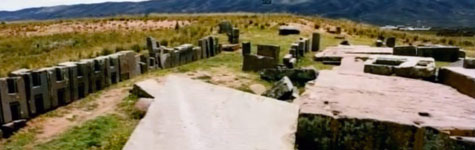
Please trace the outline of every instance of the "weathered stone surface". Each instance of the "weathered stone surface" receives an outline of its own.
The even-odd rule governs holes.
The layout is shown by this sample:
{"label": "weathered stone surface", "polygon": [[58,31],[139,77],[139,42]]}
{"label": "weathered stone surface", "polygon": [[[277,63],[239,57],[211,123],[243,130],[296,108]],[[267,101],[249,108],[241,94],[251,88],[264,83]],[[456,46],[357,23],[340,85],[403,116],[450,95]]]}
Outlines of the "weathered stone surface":
{"label": "weathered stone surface", "polygon": [[10,77],[6,78],[0,78],[0,89],[1,111],[3,116],[0,119],[1,123],[9,123],[16,120],[23,119],[28,119],[29,117],[28,103],[25,90],[24,91],[25,85],[23,78],[19,77]]}
{"label": "weathered stone surface", "polygon": [[228,42],[232,44],[238,44],[239,42],[240,32],[238,28],[232,28],[232,30],[229,34],[228,32]]}
{"label": "weathered stone surface", "polygon": [[333,47],[329,47],[323,51],[316,54],[315,53],[314,60],[317,61],[321,61],[325,64],[329,64],[340,65],[343,58],[344,57],[354,57],[363,59],[367,59],[368,58],[372,55],[391,55],[394,49],[390,48],[386,48],[372,47],[360,45],[348,46],[344,46],[340,45],[340,46]]}
{"label": "weathered stone surface", "polygon": [[439,70],[439,73],[438,78],[441,83],[451,86],[459,91],[472,97],[475,98],[475,69],[468,69],[460,67],[444,67]]}
{"label": "weathered stone surface", "polygon": [[469,69],[475,69],[475,58],[465,58],[464,60],[463,67]]}
{"label": "weathered stone surface", "polygon": [[312,43],[311,50],[315,52],[315,51],[319,51],[320,49],[320,33],[316,32],[315,31],[312,35]]}
{"label": "weathered stone surface", "polygon": [[148,111],[148,109],[153,102],[155,100],[151,98],[139,98],[139,99],[135,104],[134,106],[139,112],[144,113]]}
{"label": "weathered stone surface", "polygon": [[417,54],[418,56],[427,57],[431,57],[438,61],[444,61],[453,62],[458,60],[459,58],[459,54],[460,50],[458,47],[444,46],[435,46],[431,47],[418,47],[417,50]]}
{"label": "weathered stone surface", "polygon": [[294,55],[290,54],[288,54],[284,56],[283,61],[284,65],[288,68],[294,68],[297,62],[297,59],[292,56]]}
{"label": "weathered stone surface", "polygon": [[396,43],[396,38],[394,37],[390,37],[386,39],[386,46],[389,47],[395,47]]}
{"label": "weathered stone surface", "polygon": [[394,47],[393,51],[393,55],[410,56],[417,56],[417,47],[413,46],[397,46],[399,47]]}
{"label": "weathered stone surface", "polygon": [[[114,54],[110,54],[112,55],[108,55],[109,59],[106,77],[109,79],[106,79],[107,84],[111,85],[114,84],[118,83],[120,80],[120,73],[119,69],[120,65],[119,60],[119,56]],[[156,64],[158,68],[159,66],[158,60],[156,60]],[[157,59],[157,58],[158,57],[154,57],[154,59]],[[80,62],[78,65],[80,66]]]}
{"label": "weathered stone surface", "polygon": [[257,55],[253,54],[245,54],[243,57],[243,71],[259,71],[263,69],[270,68],[274,68],[278,66],[279,60],[280,48],[279,46],[267,45],[258,45]]}
{"label": "weathered stone surface", "polygon": [[242,45],[242,52],[243,56],[246,55],[251,54],[251,43],[249,42],[243,42]]}
{"label": "weathered stone surface", "polygon": [[[225,87],[221,87],[198,81],[177,77],[168,77],[165,81],[163,87],[156,90],[159,94],[148,110],[147,114],[140,122],[126,144],[123,150],[136,150],[163,149],[170,150],[181,149],[232,150],[255,149],[255,148],[277,150],[294,150],[294,144],[293,133],[295,133],[298,114],[298,107],[295,105],[252,94],[239,91]],[[159,129],[156,125],[160,125]]]}
{"label": "weathered stone surface", "polygon": [[[13,76],[22,77],[24,81],[25,85],[26,98],[27,100],[29,111],[30,116],[35,116],[43,113],[47,110],[49,109],[50,104],[46,104],[46,102],[50,102],[48,79],[48,75],[46,71],[31,70],[25,69],[19,69],[21,70],[17,70],[10,73],[10,76]],[[0,120],[3,120],[1,118],[0,116]],[[1,125],[1,121],[0,122]]]}
{"label": "weathered stone surface", "polygon": [[194,54],[193,55],[193,61],[201,60],[202,59],[201,56],[202,51],[201,47],[194,47],[193,50]]}
{"label": "weathered stone surface", "polygon": [[274,84],[273,87],[264,93],[263,96],[270,97],[275,99],[284,100],[288,100],[292,99],[294,87],[291,80],[287,77],[285,76],[279,81]]}
{"label": "weathered stone surface", "polygon": [[253,93],[257,95],[262,95],[265,91],[266,93],[266,87],[264,85],[260,84],[253,84],[249,86],[249,88]]}
{"label": "weathered stone surface", "polygon": [[365,62],[364,71],[366,73],[370,73],[382,75],[390,75],[395,74],[398,76],[412,78],[419,78],[426,79],[435,77],[436,68],[435,66],[435,62],[433,58],[416,57],[404,56],[380,56],[376,55],[371,57]]}
{"label": "weathered stone surface", "polygon": [[[63,62],[65,63],[60,63],[57,65],[62,66],[63,66],[67,68],[69,73],[69,77],[68,77],[70,81],[69,82],[70,98],[72,101],[80,99],[79,98],[79,92],[78,87],[79,89],[78,72],[79,72],[78,69],[79,69],[78,65],[74,62]],[[83,92],[85,91],[80,91]]]}
{"label": "weathered stone surface", "polygon": [[222,51],[226,51],[231,52],[239,50],[241,48],[239,44],[223,44],[221,47]]}
{"label": "weathered stone surface", "polygon": [[50,108],[56,108],[63,105],[67,104],[71,102],[70,95],[70,87],[69,72],[67,68],[63,66],[54,66],[56,67],[44,68],[40,70],[43,71],[47,71],[48,73],[49,78],[48,83],[50,86],[49,90],[51,100],[50,105],[51,103]]}
{"label": "weathered stone surface", "polygon": [[138,71],[136,62],[136,56],[135,58],[136,53],[132,51],[123,51],[116,53],[117,54],[119,58],[120,70],[120,77],[121,81],[129,79],[134,77],[140,74]]}
{"label": "weathered stone surface", "polygon": [[[466,116],[472,116],[475,103],[472,98],[455,91],[451,88],[440,84],[403,78],[356,73],[332,71],[321,71],[319,77],[314,84],[306,86],[306,92],[293,102],[301,105],[301,114],[299,118],[299,125],[296,138],[298,149],[456,149],[460,146],[462,150],[466,145],[460,145],[449,138],[456,129],[465,130],[473,130],[475,126],[475,119]],[[431,117],[420,116],[418,112],[427,112]]]}
{"label": "weathered stone surface", "polygon": [[17,131],[21,128],[25,126],[26,126],[26,119],[18,119],[20,120],[15,120],[11,122],[5,124],[1,124],[1,129],[0,133],[4,135],[1,135],[6,138],[7,138],[14,134],[13,133]]}
{"label": "weathered stone surface", "polygon": [[460,50],[459,53],[459,58],[461,58],[465,59],[466,57],[466,52],[464,50]]}
{"label": "weathered stone surface", "polygon": [[272,68],[268,69],[264,69],[260,74],[261,78],[262,79],[270,81],[278,81],[282,79],[282,78],[286,76],[294,83],[298,86],[302,86],[306,84],[308,81],[315,80],[318,76],[318,72],[316,69],[312,68],[295,69],[281,68]]}
{"label": "weathered stone surface", "polygon": [[129,92],[139,97],[144,98],[156,98],[157,94],[157,89],[161,88],[157,80],[153,79],[149,79],[147,80],[146,80],[135,83],[131,91]]}
{"label": "weathered stone surface", "polygon": [[296,34],[300,34],[300,29],[296,27],[290,26],[280,26],[279,29],[279,35],[287,35]]}

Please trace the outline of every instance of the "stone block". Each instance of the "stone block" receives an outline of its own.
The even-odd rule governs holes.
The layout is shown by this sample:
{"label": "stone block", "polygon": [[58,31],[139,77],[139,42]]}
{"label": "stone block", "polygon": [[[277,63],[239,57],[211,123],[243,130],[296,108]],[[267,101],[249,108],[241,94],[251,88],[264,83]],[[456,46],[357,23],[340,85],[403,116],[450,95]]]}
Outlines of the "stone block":
{"label": "stone block", "polygon": [[228,35],[228,42],[231,44],[238,44],[239,42],[239,33],[240,35],[239,31],[240,32],[238,28],[234,28],[233,27],[232,32],[231,31]]}
{"label": "stone block", "polygon": [[149,63],[148,56],[147,56],[144,54],[139,54],[135,56],[137,62],[136,62],[138,70],[141,73],[139,74],[143,74],[149,71],[150,67],[149,69]]}
{"label": "stone block", "polygon": [[226,51],[231,52],[239,50],[241,48],[239,44],[223,44],[221,47],[222,51]]}
{"label": "stone block", "polygon": [[202,51],[201,47],[193,47],[193,61],[197,61],[202,59],[201,55]]}
{"label": "stone block", "polygon": [[275,58],[264,56],[252,54],[248,55],[244,55],[243,64],[243,71],[259,71],[263,69],[277,67],[278,64]]}
{"label": "stone block", "polygon": [[423,79],[427,79],[435,77],[436,68],[435,65],[435,60],[432,58],[417,57],[403,56],[382,56],[384,55],[379,56],[375,55],[377,56],[372,56],[368,58],[369,59],[365,62],[364,71],[365,73],[369,73],[383,75],[390,75],[394,74],[398,76],[410,78]]}
{"label": "stone block", "polygon": [[6,78],[0,78],[0,96],[2,117],[0,117],[0,122],[7,123],[14,122],[12,121],[23,119],[27,119],[30,117],[28,108],[28,104],[26,94],[24,81],[22,77],[8,77]]}
{"label": "stone block", "polygon": [[292,54],[286,54],[283,58],[283,62],[286,67],[289,68],[294,68],[296,64],[297,61],[296,58],[294,58]]}
{"label": "stone block", "polygon": [[460,50],[459,53],[459,58],[463,58],[463,60],[466,56],[466,52],[464,50]]}
{"label": "stone block", "polygon": [[280,48],[279,46],[269,45],[257,45],[257,55],[259,55],[273,58],[273,60],[274,58],[277,64],[279,60]]}
{"label": "stone block", "polygon": [[300,34],[300,30],[296,27],[290,26],[282,26],[280,27],[279,28],[279,35],[289,35],[296,34]]}
{"label": "stone block", "polygon": [[[69,77],[69,83],[70,97],[71,101],[78,100],[79,98],[79,90],[78,92],[79,87],[78,80],[79,76],[78,75],[79,73],[77,64],[74,62],[64,62],[57,65],[61,66],[65,66],[63,67],[67,68]],[[80,91],[82,92],[84,91]],[[83,94],[85,93],[81,93]]]}
{"label": "stone block", "polygon": [[279,81],[274,84],[273,87],[264,93],[263,96],[269,97],[280,100],[289,100],[293,99],[292,95],[293,95],[294,86],[289,78],[285,76]]}
{"label": "stone block", "polygon": [[178,65],[183,65],[189,63],[193,61],[193,56],[194,54],[193,49],[193,45],[189,44],[184,44],[175,48],[175,52],[177,53],[179,58],[178,63]]}
{"label": "stone block", "polygon": [[268,68],[270,69],[265,69],[260,72],[260,75],[261,79],[269,81],[277,81],[281,79],[286,76],[296,85],[299,86],[303,86],[308,82],[317,79],[318,75],[319,74],[317,70],[313,68],[292,69],[286,68]]}
{"label": "stone block", "polygon": [[397,46],[399,47],[394,47],[393,50],[393,55],[410,56],[417,56],[417,47],[413,46]]}
{"label": "stone block", "polygon": [[[106,70],[107,73],[106,74],[107,80],[106,78],[106,83],[109,85],[115,84],[119,82],[120,80],[120,69],[119,56],[116,54],[110,54],[112,55],[108,55],[109,59],[108,67]],[[158,63],[155,64],[158,66]],[[155,56],[154,58],[156,58]]]}
{"label": "stone block", "polygon": [[70,92],[69,75],[69,70],[64,66],[54,66],[56,67],[45,68],[41,69],[48,72],[50,89],[51,104],[51,108],[53,108],[53,109],[71,102],[70,96]]}
{"label": "stone block", "polygon": [[460,92],[467,95],[472,96],[470,97],[475,98],[475,70],[473,69],[468,69],[460,67],[444,67],[439,69],[438,80],[442,83],[446,85],[448,85],[456,89]]}
{"label": "stone block", "polygon": [[418,47],[417,50],[417,55],[423,57],[431,57],[438,61],[442,61],[451,62],[457,61],[459,59],[459,55],[460,49],[457,47],[443,46],[439,46],[441,47]]}
{"label": "stone block", "polygon": [[243,42],[242,45],[242,53],[244,55],[242,56],[247,55],[251,54],[251,42]]}
{"label": "stone block", "polygon": [[14,71],[10,73],[10,76],[14,76],[23,78],[24,82],[24,88],[26,93],[26,97],[29,108],[29,112],[30,116],[35,116],[43,113],[47,110],[51,109],[48,80],[48,75],[46,71],[37,70],[19,69],[21,70]]}
{"label": "stone block", "polygon": [[389,47],[395,47],[396,43],[396,38],[394,37],[390,37],[386,39],[386,46]]}
{"label": "stone block", "polygon": [[[121,81],[125,80],[130,79],[140,74],[140,72],[137,72],[136,56],[135,58],[136,53],[132,51],[122,51],[117,53],[119,57],[119,64],[120,77]],[[162,53],[161,55],[163,55]]]}
{"label": "stone block", "polygon": [[159,53],[160,44],[152,37],[147,37],[146,39],[147,43],[147,47],[149,51],[150,55],[151,54]]}
{"label": "stone block", "polygon": [[300,56],[300,57],[304,57],[305,55],[305,41],[301,40],[300,39],[297,43],[298,45],[298,49],[297,50]]}
{"label": "stone block", "polygon": [[209,50],[208,47],[208,42],[207,38],[203,38],[198,41],[198,45],[200,46],[202,51],[201,50],[202,54],[201,52],[201,58],[203,58],[204,59],[209,57],[208,50]]}
{"label": "stone block", "polygon": [[319,51],[320,49],[320,33],[316,32],[315,31],[312,35],[312,43],[311,50],[315,52],[315,51]]}
{"label": "stone block", "polygon": [[475,69],[475,58],[465,58],[463,62],[464,62],[463,65],[464,68],[471,69]]}

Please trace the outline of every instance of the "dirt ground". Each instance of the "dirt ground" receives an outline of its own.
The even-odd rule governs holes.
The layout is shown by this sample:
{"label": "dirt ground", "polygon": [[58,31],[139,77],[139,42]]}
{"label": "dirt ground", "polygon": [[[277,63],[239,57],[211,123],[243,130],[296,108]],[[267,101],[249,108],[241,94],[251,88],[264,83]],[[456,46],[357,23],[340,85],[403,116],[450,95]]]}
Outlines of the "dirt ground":
{"label": "dirt ground", "polygon": [[77,108],[73,106],[76,104],[69,104],[73,107],[62,107],[57,110],[61,114],[60,116],[46,117],[38,117],[29,121],[26,127],[21,130],[27,130],[33,128],[40,130],[36,136],[36,139],[41,140],[38,142],[47,141],[62,133],[68,129],[84,122],[95,118],[102,115],[116,113],[116,109],[121,101],[127,96],[128,92],[128,88],[119,88],[105,91],[93,102],[86,104],[90,107],[85,107]]}
{"label": "dirt ground", "polygon": [[0,30],[0,36],[38,36],[58,34],[64,33],[91,32],[98,32],[114,30],[138,30],[147,31],[165,28],[174,28],[178,24],[181,26],[189,25],[191,23],[187,21],[163,20],[164,21],[151,20],[123,20],[125,21],[115,20],[111,21],[107,20],[102,20],[104,21],[90,22],[82,21],[57,23],[46,25],[31,25],[24,27],[12,27]]}

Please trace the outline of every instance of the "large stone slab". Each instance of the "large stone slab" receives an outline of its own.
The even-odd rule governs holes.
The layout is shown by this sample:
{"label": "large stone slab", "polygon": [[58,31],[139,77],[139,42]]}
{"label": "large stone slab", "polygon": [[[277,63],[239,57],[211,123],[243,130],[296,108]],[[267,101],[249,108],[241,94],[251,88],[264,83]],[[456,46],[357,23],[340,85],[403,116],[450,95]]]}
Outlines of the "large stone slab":
{"label": "large stone slab", "polygon": [[296,130],[298,111],[298,107],[295,105],[260,96],[210,84],[181,77],[172,76],[165,79],[163,87],[157,90],[158,95],[150,107],[145,117],[142,119],[125,146],[123,150],[153,150],[157,149],[176,150],[180,150],[184,149],[191,150],[220,150],[224,149],[231,150],[253,150],[258,149],[281,150],[294,150],[294,134]]}
{"label": "large stone slab", "polygon": [[368,60],[366,60],[364,68],[364,72],[369,73],[383,75],[390,75],[394,74],[398,76],[411,78],[422,79],[427,79],[435,76],[436,72],[435,60],[433,58],[421,57],[402,56],[380,55],[369,56]]}
{"label": "large stone slab", "polygon": [[466,94],[474,98],[475,98],[475,69],[468,69],[461,67],[444,67],[439,70],[439,74],[438,78],[441,83],[451,86],[458,90],[462,93]]}
{"label": "large stone slab", "polygon": [[395,77],[356,73],[332,71],[320,71],[319,77],[314,84],[306,87],[306,92],[293,102],[301,106],[301,112],[297,137],[297,144],[299,149],[415,149],[474,149],[472,147],[459,143],[449,138],[449,136],[461,136],[468,135],[472,137],[475,126],[475,103],[474,99],[458,92],[453,88],[440,84],[417,80]]}
{"label": "large stone slab", "polygon": [[350,57],[367,58],[372,55],[392,55],[393,51],[393,49],[392,48],[380,47],[371,47],[362,45],[346,46],[344,45],[340,45],[335,47],[330,47],[316,54],[315,53],[314,60],[316,61],[320,61],[326,64],[335,64],[339,65],[341,64],[341,60],[345,57]]}

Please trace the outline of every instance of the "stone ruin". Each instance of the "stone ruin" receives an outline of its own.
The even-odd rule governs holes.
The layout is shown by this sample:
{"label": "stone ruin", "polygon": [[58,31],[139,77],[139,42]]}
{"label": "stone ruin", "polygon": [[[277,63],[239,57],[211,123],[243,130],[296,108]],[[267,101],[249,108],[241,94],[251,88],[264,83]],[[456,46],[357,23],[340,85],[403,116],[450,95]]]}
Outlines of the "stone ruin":
{"label": "stone ruin", "polygon": [[83,98],[90,94],[122,81],[133,78],[148,71],[158,69],[164,69],[178,66],[202,59],[214,56],[220,53],[218,38],[209,36],[199,40],[199,47],[194,47],[190,44],[186,44],[173,48],[169,48],[162,46],[151,37],[147,38],[148,54],[138,54],[132,51],[121,51],[110,55],[76,61],[64,62],[54,66],[35,70],[21,69],[9,73],[9,77],[0,78],[0,125],[2,125],[0,132],[0,136],[8,137],[15,131],[25,125],[26,120],[72,102]]}
{"label": "stone ruin", "polygon": [[296,27],[292,26],[280,26],[279,29],[279,35],[287,35],[298,34],[296,35],[300,34],[300,29]]}
{"label": "stone ruin", "polygon": [[411,78],[426,79],[435,77],[436,69],[435,62],[433,58],[416,57],[406,57],[396,56],[386,55],[388,56],[380,55],[375,55],[370,57],[365,63],[364,68],[364,73],[369,73],[383,75],[392,75],[394,74],[398,76]]}
{"label": "stone ruin", "polygon": [[306,53],[310,52],[311,47],[309,47],[314,45],[310,45],[310,40],[307,38],[301,38],[296,42],[292,43],[288,54],[286,54],[283,58],[283,62],[285,66],[289,68],[293,68],[295,67],[297,62],[303,57],[304,57]]}
{"label": "stone ruin", "polygon": [[243,52],[243,65],[242,70],[245,71],[259,71],[263,69],[270,68],[274,68],[278,66],[279,62],[280,47],[279,46],[269,45],[257,45],[257,54],[251,54],[251,43],[249,42],[244,42],[242,48],[243,46],[242,54]]}
{"label": "stone ruin", "polygon": [[437,61],[441,61],[452,62],[457,61],[460,57],[460,48],[456,47],[448,46],[417,46],[419,47],[413,46],[397,46],[399,47],[394,47],[393,55],[408,56],[429,57],[433,58]]}
{"label": "stone ruin", "polygon": [[237,28],[232,28],[232,31],[229,33],[228,33],[227,37],[228,35],[228,42],[231,44],[238,44],[239,42],[239,38],[240,30]]}

